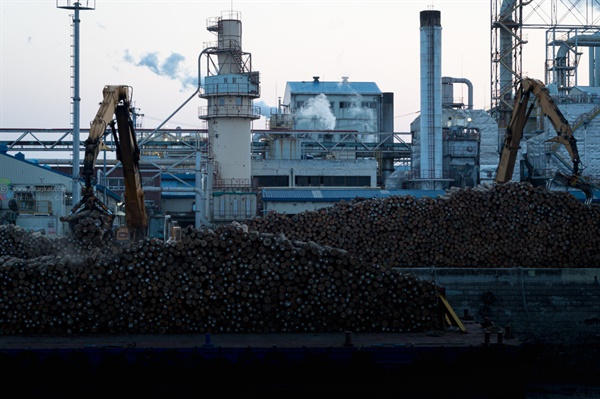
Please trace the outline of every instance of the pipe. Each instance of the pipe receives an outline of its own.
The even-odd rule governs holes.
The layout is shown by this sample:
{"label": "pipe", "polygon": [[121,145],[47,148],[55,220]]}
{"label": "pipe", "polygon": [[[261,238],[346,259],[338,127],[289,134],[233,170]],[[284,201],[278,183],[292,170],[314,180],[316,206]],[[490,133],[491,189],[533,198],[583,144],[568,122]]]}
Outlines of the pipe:
{"label": "pipe", "polygon": [[599,79],[598,74],[600,70],[600,67],[596,61],[596,56],[598,53],[598,47],[600,47],[600,34],[598,33],[587,35],[577,35],[570,38],[565,41],[568,45],[578,47],[576,46],[589,47],[589,78],[588,85],[592,87],[597,87],[599,84]]}
{"label": "pipe", "polygon": [[468,79],[462,78],[442,77],[442,84],[444,84],[463,83],[467,85],[468,89],[468,100],[467,109],[472,110],[473,108],[473,85]]}
{"label": "pipe", "polygon": [[567,86],[566,71],[568,54],[570,47],[565,43],[560,43],[559,48],[556,54],[555,61],[554,82],[559,90]]}
{"label": "pipe", "polygon": [[201,153],[197,150],[195,160],[196,160],[195,169],[195,182],[196,186],[194,191],[195,193],[195,222],[196,228],[199,228],[200,224],[204,224],[207,225],[208,223],[202,221],[202,210],[206,201],[206,197],[201,189],[202,176],[201,169]]}
{"label": "pipe", "polygon": [[499,70],[500,90],[501,92],[505,90],[510,93],[510,98],[512,98],[513,92],[513,58],[513,32],[506,26],[512,26],[514,23],[512,15],[516,7],[516,0],[504,0],[501,6],[500,15],[500,21],[505,28],[500,30],[500,55],[501,57],[499,65],[500,71]]}
{"label": "pipe", "polygon": [[[140,161],[140,164],[147,164],[149,163],[159,165],[173,165],[178,159],[177,165],[192,165],[195,161],[187,159],[173,158],[163,158],[151,159],[151,162],[145,161],[143,156]],[[59,159],[56,158],[52,159],[40,159],[40,163],[46,165],[70,165],[71,161],[70,159]],[[106,162],[107,165],[115,165],[120,164],[120,161],[113,159],[107,159]],[[105,174],[111,174],[109,172]],[[113,169],[111,172],[115,170]]]}

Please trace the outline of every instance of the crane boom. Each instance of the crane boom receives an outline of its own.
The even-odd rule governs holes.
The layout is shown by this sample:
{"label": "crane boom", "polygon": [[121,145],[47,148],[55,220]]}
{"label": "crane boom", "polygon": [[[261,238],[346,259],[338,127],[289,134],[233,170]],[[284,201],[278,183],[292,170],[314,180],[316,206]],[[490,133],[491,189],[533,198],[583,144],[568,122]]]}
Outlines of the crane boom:
{"label": "crane boom", "polygon": [[540,80],[529,78],[524,78],[518,83],[513,110],[509,124],[505,132],[504,142],[496,175],[496,183],[504,183],[510,181],[513,174],[520,142],[523,137],[523,131],[535,103],[528,104],[532,93],[542,112],[550,121],[558,135],[546,141],[562,144],[568,152],[572,162],[572,172],[570,176],[557,171],[555,179],[564,185],[580,189],[586,195],[586,202],[590,202],[593,197],[592,186],[581,179],[580,160],[576,140],[570,125],[553,100],[544,84]]}
{"label": "crane boom", "polygon": [[[148,220],[139,167],[140,153],[131,116],[132,89],[128,86],[120,85],[106,85],[103,90],[103,99],[95,118],[91,123],[89,135],[85,142],[85,154],[81,176],[84,182],[81,201],[72,208],[71,216],[83,210],[101,210],[110,220],[111,225],[115,215],[96,196],[94,190],[94,178],[97,159],[100,150],[109,148],[104,145],[103,139],[107,132],[108,125],[111,128],[116,146],[117,158],[122,164],[125,187],[125,196],[126,224],[133,238],[146,235]],[[115,120],[115,116],[117,128],[115,130]]]}

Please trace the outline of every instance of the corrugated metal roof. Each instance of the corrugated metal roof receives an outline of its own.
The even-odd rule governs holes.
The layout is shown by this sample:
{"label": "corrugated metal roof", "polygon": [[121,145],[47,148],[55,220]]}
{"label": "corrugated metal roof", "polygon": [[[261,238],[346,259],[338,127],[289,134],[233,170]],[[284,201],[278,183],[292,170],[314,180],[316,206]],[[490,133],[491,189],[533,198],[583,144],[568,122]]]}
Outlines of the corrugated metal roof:
{"label": "corrugated metal roof", "polygon": [[349,94],[372,95],[378,95],[383,94],[375,82],[325,82],[303,81],[301,82],[287,82],[291,94],[318,94],[323,93],[327,95],[330,94]]}
{"label": "corrugated metal roof", "polygon": [[394,190],[372,189],[323,189],[315,188],[314,190],[306,189],[286,189],[266,188],[261,191],[263,201],[274,202],[337,202],[343,200],[351,200],[357,198],[382,198],[392,196],[403,196],[410,195],[416,198],[423,197],[429,197],[433,198],[445,194],[445,190]]}
{"label": "corrugated metal roof", "polygon": [[[39,178],[42,171],[48,174],[47,176],[55,175],[68,187],[67,192],[71,192],[72,183],[70,185],[72,178],[70,175],[54,169],[46,165],[40,165],[38,161],[25,159],[22,154],[18,157],[5,153],[0,152],[0,161],[6,161],[6,164],[3,163],[2,173],[6,174],[6,176],[0,176],[0,177],[11,178],[10,170],[7,170],[7,165],[12,165],[15,169],[21,170],[24,168],[34,168],[39,172],[26,173],[27,176],[34,176]],[[94,185],[94,187],[102,192],[106,191],[107,195],[115,199],[120,199],[120,196],[113,191],[99,184]],[[15,181],[14,184],[28,184],[30,181]],[[49,184],[57,184],[57,181],[45,181]]]}
{"label": "corrugated metal roof", "polygon": [[0,152],[0,156],[6,157],[5,159],[11,160],[8,162],[13,162],[18,165],[25,165],[37,168],[40,168],[46,171],[65,177],[71,178],[71,176],[67,174],[53,169],[46,165],[40,165],[38,159],[25,159],[22,153],[18,156],[14,156],[9,154]]}

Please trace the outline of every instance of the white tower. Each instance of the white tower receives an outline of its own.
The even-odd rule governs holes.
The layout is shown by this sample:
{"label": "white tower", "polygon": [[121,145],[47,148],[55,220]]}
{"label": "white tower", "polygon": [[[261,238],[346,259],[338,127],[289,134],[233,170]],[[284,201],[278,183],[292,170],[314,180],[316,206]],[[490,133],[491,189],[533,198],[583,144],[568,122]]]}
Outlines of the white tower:
{"label": "white tower", "polygon": [[207,29],[217,35],[218,39],[216,43],[209,43],[199,57],[206,59],[206,71],[201,88],[200,97],[208,100],[208,106],[200,108],[199,117],[207,121],[209,138],[209,164],[212,169],[209,173],[207,186],[208,204],[207,215],[212,215],[212,222],[223,223],[250,218],[256,216],[256,195],[251,186],[251,128],[252,120],[260,119],[260,107],[254,107],[252,101],[260,96],[259,73],[252,71],[251,54],[242,52],[242,26],[239,12],[225,10],[220,17],[207,19]]}

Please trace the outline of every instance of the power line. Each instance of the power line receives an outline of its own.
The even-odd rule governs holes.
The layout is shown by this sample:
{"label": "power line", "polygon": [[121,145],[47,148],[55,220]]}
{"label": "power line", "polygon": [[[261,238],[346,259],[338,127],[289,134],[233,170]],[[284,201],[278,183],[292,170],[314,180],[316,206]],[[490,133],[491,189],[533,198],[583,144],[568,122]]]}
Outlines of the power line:
{"label": "power line", "polygon": [[395,118],[393,119],[397,118],[413,115],[421,113],[419,112],[421,111],[416,111],[414,112],[405,114],[393,117]]}

